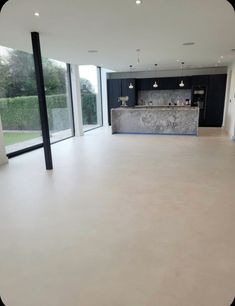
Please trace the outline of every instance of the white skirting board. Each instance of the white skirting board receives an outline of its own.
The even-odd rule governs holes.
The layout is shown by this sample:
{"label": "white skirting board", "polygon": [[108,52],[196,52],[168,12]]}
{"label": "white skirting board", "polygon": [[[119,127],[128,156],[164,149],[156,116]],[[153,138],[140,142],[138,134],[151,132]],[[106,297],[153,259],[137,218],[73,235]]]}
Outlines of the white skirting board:
{"label": "white skirting board", "polygon": [[4,164],[8,162],[8,159],[6,155],[5,146],[3,136],[2,125],[1,120],[1,116],[0,119],[0,165]]}

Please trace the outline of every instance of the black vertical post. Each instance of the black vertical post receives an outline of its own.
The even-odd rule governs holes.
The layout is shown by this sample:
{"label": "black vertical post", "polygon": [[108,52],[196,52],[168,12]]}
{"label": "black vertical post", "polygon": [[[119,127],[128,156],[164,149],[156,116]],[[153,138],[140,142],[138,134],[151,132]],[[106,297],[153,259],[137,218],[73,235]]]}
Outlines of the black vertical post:
{"label": "black vertical post", "polygon": [[70,99],[69,107],[70,107],[71,114],[70,118],[71,117],[72,126],[73,132],[73,136],[75,136],[75,131],[74,114],[73,97],[72,85],[71,70],[71,65],[67,63],[66,65],[67,67],[67,80],[68,88],[68,92]]}
{"label": "black vertical post", "polygon": [[42,62],[39,33],[37,32],[32,32],[31,34],[34,60],[37,88],[39,102],[39,106],[41,122],[42,133],[44,150],[46,167],[47,170],[52,170],[53,168],[51,149],[50,140],[50,136],[48,118],[46,100],[43,71]]}

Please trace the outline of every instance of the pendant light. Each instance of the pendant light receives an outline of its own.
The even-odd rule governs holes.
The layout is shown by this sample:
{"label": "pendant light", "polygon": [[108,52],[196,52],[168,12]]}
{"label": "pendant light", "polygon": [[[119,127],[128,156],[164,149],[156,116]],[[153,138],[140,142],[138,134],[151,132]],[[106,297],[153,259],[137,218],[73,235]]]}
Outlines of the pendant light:
{"label": "pendant light", "polygon": [[[133,89],[134,87],[132,83],[133,82],[130,82],[129,87],[129,89]],[[131,65],[129,66],[130,70],[130,74],[132,71],[132,67],[134,66]]]}
{"label": "pendant light", "polygon": [[[158,88],[158,84],[156,80],[155,81],[153,85],[153,88]],[[157,68],[158,64],[155,64],[156,74],[156,78],[157,76]]]}
{"label": "pendant light", "polygon": [[[179,85],[179,87],[183,88],[185,85],[183,79],[182,79]],[[181,62],[181,74],[183,78],[183,70],[184,62]]]}

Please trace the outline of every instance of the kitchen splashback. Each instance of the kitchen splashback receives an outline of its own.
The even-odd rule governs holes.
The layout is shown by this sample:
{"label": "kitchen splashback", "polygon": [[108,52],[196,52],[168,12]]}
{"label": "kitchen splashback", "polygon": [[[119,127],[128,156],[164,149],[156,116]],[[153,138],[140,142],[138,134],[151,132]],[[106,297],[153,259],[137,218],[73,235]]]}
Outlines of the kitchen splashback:
{"label": "kitchen splashback", "polygon": [[138,105],[143,105],[148,104],[151,100],[154,106],[159,106],[169,105],[169,103],[177,103],[178,100],[180,103],[185,102],[186,98],[187,99],[191,100],[191,90],[181,89],[179,90],[159,90],[143,91],[139,91],[138,94]]}

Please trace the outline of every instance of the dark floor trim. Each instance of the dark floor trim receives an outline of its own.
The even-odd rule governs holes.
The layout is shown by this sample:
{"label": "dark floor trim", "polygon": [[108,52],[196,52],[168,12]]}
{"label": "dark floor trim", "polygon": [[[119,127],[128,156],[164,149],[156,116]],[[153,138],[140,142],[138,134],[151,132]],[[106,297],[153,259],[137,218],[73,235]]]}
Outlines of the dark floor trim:
{"label": "dark floor trim", "polygon": [[[7,157],[10,159],[26,153],[29,153],[35,150],[43,148],[43,144],[42,143],[34,146],[33,146],[20,150],[10,153],[7,154]],[[53,145],[72,138],[75,136],[73,135],[57,141],[51,143],[51,145]]]}
{"label": "dark floor trim", "polygon": [[42,143],[34,146],[33,146],[20,150],[10,153],[7,154],[7,156],[9,159],[12,158],[16,157],[23,154],[28,153],[37,149],[43,148],[43,144]]}
{"label": "dark floor trim", "polygon": [[94,128],[88,129],[90,130],[82,131],[85,133],[90,131],[95,130],[104,126],[102,125]]}

